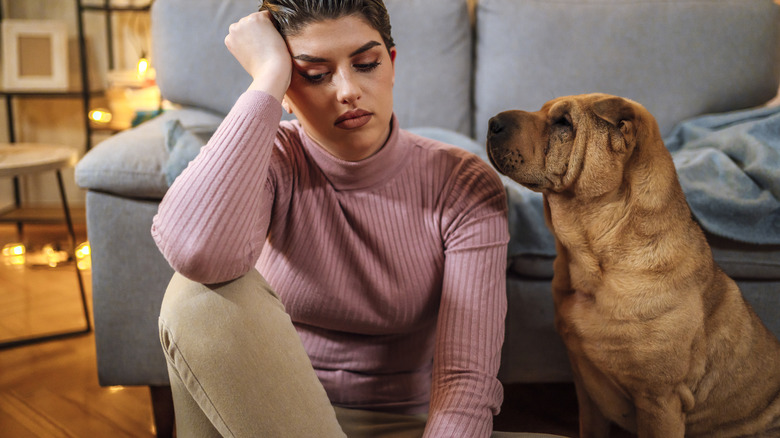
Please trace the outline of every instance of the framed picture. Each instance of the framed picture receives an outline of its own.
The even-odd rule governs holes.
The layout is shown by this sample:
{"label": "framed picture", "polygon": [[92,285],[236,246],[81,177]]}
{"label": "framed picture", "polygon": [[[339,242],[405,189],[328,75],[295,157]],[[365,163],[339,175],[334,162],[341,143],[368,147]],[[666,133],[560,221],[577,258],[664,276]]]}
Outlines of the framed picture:
{"label": "framed picture", "polygon": [[55,20],[21,20],[10,19],[2,21],[3,61],[3,86],[5,90],[65,91],[68,87],[67,28],[65,21]]}

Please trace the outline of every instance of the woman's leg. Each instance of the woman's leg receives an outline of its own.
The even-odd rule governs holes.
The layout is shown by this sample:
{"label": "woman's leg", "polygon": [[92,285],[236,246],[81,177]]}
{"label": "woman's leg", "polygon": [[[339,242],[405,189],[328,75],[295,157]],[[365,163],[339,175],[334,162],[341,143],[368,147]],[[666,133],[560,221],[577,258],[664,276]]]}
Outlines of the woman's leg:
{"label": "woman's leg", "polygon": [[[298,336],[278,297],[257,270],[253,270],[237,280],[218,285],[202,285],[175,274],[165,294],[160,315],[160,337],[168,363],[173,391],[178,436],[187,438],[181,433],[207,437],[216,432],[226,437],[344,437],[333,408],[311,365]],[[214,426],[208,429],[204,419]]]}
{"label": "woman's leg", "polygon": [[[427,418],[427,414],[414,415],[394,414],[363,410],[358,410],[335,407],[336,414],[343,429],[349,438],[419,438],[423,436]],[[510,432],[500,432],[496,431],[492,433],[491,438],[566,438],[562,436],[536,433]]]}
{"label": "woman's leg", "polygon": [[411,415],[395,414],[335,407],[336,414],[342,428],[349,438],[419,438],[423,436],[427,418],[427,414]]}

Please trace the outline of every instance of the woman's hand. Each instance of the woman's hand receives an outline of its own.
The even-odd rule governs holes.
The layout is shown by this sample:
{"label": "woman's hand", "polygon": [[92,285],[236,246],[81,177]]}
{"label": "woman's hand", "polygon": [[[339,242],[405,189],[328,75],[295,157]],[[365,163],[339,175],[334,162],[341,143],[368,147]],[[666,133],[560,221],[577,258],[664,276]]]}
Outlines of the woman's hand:
{"label": "woman's hand", "polygon": [[225,43],[228,49],[244,68],[252,77],[253,81],[249,88],[264,91],[281,101],[289,86],[292,72],[292,60],[287,46],[283,38],[273,24],[268,10],[249,15],[232,24],[229,28],[229,33],[225,39]]}

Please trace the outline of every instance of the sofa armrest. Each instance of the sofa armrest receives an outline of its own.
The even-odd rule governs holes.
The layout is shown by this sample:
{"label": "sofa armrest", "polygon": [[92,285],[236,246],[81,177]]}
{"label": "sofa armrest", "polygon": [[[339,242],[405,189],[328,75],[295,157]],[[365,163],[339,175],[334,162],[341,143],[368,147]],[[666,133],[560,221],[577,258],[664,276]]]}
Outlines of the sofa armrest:
{"label": "sofa armrest", "polygon": [[75,174],[76,182],[80,187],[93,191],[97,191],[135,199],[162,199],[168,188],[163,169],[169,157],[169,153],[165,145],[166,121],[178,118],[185,125],[195,125],[218,124],[224,116],[197,109],[187,108],[168,111],[155,118],[107,139],[88,152],[76,166]]}

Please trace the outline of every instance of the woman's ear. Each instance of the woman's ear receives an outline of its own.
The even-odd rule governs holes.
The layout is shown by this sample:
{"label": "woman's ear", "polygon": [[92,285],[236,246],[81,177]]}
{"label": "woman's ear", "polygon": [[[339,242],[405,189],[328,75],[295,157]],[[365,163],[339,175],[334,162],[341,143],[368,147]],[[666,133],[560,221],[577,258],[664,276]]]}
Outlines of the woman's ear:
{"label": "woman's ear", "polygon": [[293,112],[286,95],[285,95],[282,100],[282,103],[281,101],[284,110],[289,114],[293,114]]}

